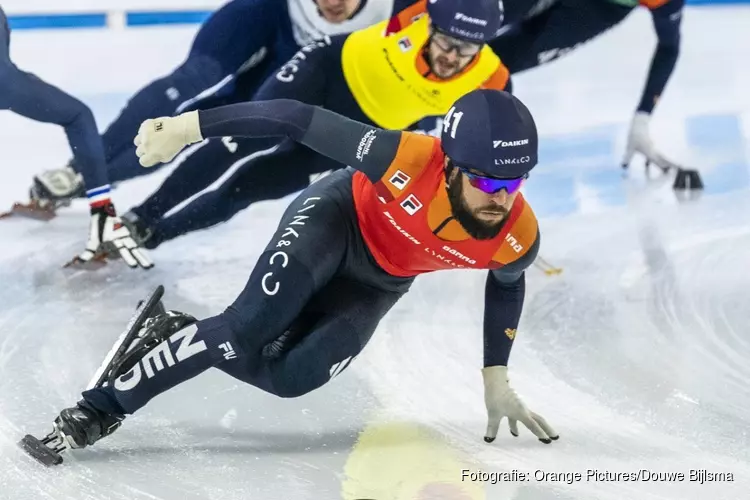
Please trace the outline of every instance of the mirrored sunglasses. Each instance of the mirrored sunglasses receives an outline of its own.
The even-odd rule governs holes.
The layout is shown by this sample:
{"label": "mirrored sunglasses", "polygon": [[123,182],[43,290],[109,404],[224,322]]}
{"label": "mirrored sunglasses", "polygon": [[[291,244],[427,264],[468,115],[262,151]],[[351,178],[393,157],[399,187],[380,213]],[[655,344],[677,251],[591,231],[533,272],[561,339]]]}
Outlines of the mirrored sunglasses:
{"label": "mirrored sunglasses", "polygon": [[473,173],[462,167],[458,167],[461,172],[468,178],[470,184],[474,187],[488,194],[493,194],[505,189],[508,194],[512,194],[518,191],[528,177],[528,174],[518,178],[512,178],[504,179],[481,175]]}

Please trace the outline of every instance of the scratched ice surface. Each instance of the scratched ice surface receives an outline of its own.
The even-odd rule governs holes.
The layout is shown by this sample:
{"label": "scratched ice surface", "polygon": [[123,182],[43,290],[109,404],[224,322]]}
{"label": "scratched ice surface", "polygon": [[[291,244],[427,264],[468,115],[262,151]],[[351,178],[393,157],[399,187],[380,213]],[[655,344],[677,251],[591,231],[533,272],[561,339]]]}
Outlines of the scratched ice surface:
{"label": "scratched ice surface", "polygon": [[[297,400],[280,400],[212,371],[155,400],[114,434],[90,450],[70,454],[61,468],[45,470],[20,453],[14,444],[25,433],[44,433],[59,410],[73,403],[141,298],[160,282],[167,286],[166,305],[204,317],[222,310],[240,290],[287,200],[257,205],[222,227],[184,237],[153,252],[158,267],[148,273],[127,271],[116,265],[95,273],[65,273],[59,265],[78,250],[87,220],[86,204],[77,203],[52,222],[2,221],[0,236],[0,498],[9,500],[46,499],[380,499],[744,499],[750,480],[748,458],[750,323],[745,308],[750,275],[750,216],[748,154],[750,73],[743,61],[750,46],[744,30],[750,22],[750,10],[743,8],[687,9],[681,58],[654,120],[654,139],[669,156],[702,169],[706,190],[700,201],[677,203],[667,181],[646,181],[640,168],[623,180],[618,164],[630,115],[637,101],[654,42],[650,20],[642,12],[574,55],[514,79],[517,92],[535,113],[542,138],[542,161],[525,188],[542,224],[542,256],[564,272],[554,277],[530,269],[524,315],[511,359],[512,383],[527,403],[557,427],[561,440],[545,447],[524,430],[513,439],[504,428],[494,444],[482,442],[485,420],[480,371],[483,273],[460,271],[425,276],[390,314],[360,358],[329,386]],[[160,75],[183,58],[194,28],[116,32],[16,33],[12,50],[17,63],[78,94],[94,107],[101,126],[111,120],[128,95],[146,80]],[[63,131],[6,114],[0,115],[2,174],[0,206],[7,206],[24,195],[32,173],[62,164],[68,157]],[[122,211],[146,196],[168,172],[163,171],[120,186],[114,199]],[[527,480],[471,482],[461,471],[528,475]],[[691,469],[732,475],[732,481],[691,482]],[[603,473],[639,473],[638,481],[606,480]],[[97,74],[113,55],[122,66]],[[665,473],[684,473],[684,480],[665,480]],[[582,475],[566,483],[563,473]]]}

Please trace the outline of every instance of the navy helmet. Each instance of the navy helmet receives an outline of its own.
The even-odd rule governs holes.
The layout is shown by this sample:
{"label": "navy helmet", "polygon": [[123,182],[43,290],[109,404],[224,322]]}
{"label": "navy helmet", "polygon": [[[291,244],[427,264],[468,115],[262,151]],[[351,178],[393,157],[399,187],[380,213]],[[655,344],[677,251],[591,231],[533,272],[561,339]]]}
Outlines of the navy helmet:
{"label": "navy helmet", "polygon": [[507,92],[489,89],[480,89],[469,92],[456,101],[445,116],[441,133],[441,143],[443,151],[455,165],[461,168],[474,170],[483,175],[500,178],[518,178],[526,175],[538,163],[538,136],[535,122],[529,110],[518,98]]}
{"label": "navy helmet", "polygon": [[500,33],[504,15],[502,0],[428,0],[427,12],[432,23],[436,29],[450,36],[470,42],[483,44],[497,37]]}

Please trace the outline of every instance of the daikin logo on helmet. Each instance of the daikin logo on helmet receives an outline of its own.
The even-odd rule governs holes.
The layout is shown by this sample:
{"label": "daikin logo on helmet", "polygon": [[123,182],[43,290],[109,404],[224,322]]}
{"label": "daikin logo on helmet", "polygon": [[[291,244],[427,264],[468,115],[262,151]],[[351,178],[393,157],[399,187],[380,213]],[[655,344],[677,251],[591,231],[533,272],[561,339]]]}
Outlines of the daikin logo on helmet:
{"label": "daikin logo on helmet", "polygon": [[458,11],[455,15],[454,19],[473,24],[481,26],[487,26],[487,20],[468,16]]}
{"label": "daikin logo on helmet", "polygon": [[493,140],[493,148],[501,147],[502,148],[519,146],[526,145],[530,142],[527,138],[522,140],[511,141]]}

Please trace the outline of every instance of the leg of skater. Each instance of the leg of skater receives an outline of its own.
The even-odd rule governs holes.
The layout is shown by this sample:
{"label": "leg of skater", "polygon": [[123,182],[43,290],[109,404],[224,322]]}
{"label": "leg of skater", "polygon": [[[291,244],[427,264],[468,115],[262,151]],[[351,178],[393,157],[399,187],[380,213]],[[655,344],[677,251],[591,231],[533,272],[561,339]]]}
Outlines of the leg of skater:
{"label": "leg of skater", "polygon": [[[264,347],[282,335],[317,292],[327,284],[336,273],[344,260],[352,224],[351,209],[339,193],[342,180],[329,176],[302,193],[289,207],[280,221],[278,230],[261,256],[245,288],[236,301],[218,316],[195,322],[182,313],[171,313],[173,320],[154,321],[150,335],[157,341],[131,370],[118,377],[113,385],[88,390],[79,405],[63,412],[57,424],[73,447],[82,447],[92,443],[105,435],[102,422],[115,418],[119,421],[138,410],[159,394],[226,360],[229,354],[244,357],[248,374],[258,374],[262,368]],[[189,325],[174,332],[171,326],[175,321]],[[350,185],[351,177],[343,177],[344,186]]]}

